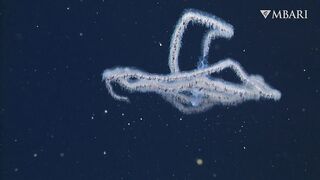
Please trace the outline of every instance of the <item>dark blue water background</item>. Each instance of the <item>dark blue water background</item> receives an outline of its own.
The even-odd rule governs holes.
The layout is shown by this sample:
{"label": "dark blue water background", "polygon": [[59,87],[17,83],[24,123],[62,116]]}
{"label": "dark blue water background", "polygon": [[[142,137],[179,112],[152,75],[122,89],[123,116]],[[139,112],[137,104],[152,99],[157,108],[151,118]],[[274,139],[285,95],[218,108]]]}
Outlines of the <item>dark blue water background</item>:
{"label": "dark blue water background", "polygon": [[[141,1],[89,0],[61,1],[39,0],[27,1],[5,0],[1,4],[1,100],[1,114],[0,178],[4,180],[30,179],[35,180],[77,180],[81,179],[108,180],[205,180],[213,179],[228,180],[315,180],[320,178],[320,58],[319,54],[320,30],[319,1],[188,1]],[[208,64],[230,56],[241,64],[249,74],[261,74],[268,83],[282,92],[282,99],[277,102],[271,101],[247,102],[234,107],[217,106],[204,113],[185,116],[157,95],[121,92],[129,96],[131,104],[114,101],[107,92],[101,79],[101,75],[104,69],[119,66],[135,67],[148,72],[163,74],[169,73],[167,62],[170,39],[176,22],[184,10],[189,8],[198,9],[216,15],[234,26],[236,35],[230,40],[220,40],[213,43]],[[200,44],[205,28],[191,25],[184,37],[180,60],[181,69],[190,70],[196,67],[201,48]],[[264,19],[260,13],[259,9],[308,9],[309,20],[280,20]],[[197,165],[196,159],[203,159],[203,165]],[[232,75],[226,73],[224,77],[232,79]]]}

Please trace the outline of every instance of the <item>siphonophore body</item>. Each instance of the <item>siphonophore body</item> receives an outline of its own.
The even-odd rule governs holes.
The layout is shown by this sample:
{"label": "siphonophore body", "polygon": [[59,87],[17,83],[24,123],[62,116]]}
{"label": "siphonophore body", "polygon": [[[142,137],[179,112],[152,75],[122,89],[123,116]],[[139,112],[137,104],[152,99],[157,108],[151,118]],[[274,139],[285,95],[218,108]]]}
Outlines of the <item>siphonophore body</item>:
{"label": "siphonophore body", "polygon": [[[261,76],[257,75],[250,75],[245,72],[238,62],[230,58],[224,59],[210,66],[207,60],[212,40],[219,38],[225,38],[230,39],[234,33],[233,26],[216,17],[207,13],[196,10],[186,10],[177,23],[171,39],[168,64],[171,72],[170,74],[154,74],[145,72],[137,69],[125,67],[119,67],[111,69],[106,69],[103,73],[103,80],[105,83],[108,91],[113,98],[117,100],[129,102],[128,97],[122,96],[114,92],[112,85],[117,84],[123,88],[132,92],[153,93],[158,94],[182,112],[186,114],[198,113],[206,111],[215,105],[236,105],[242,102],[249,100],[269,99],[278,100],[281,98],[281,94],[278,90],[274,89],[267,84]],[[187,27],[190,22],[194,24],[198,24],[204,26],[208,29],[203,38],[201,56],[196,69],[189,71],[180,71],[178,63],[179,54],[182,44],[183,35]],[[232,69],[241,81],[240,85],[210,76],[220,72],[227,68]]]}

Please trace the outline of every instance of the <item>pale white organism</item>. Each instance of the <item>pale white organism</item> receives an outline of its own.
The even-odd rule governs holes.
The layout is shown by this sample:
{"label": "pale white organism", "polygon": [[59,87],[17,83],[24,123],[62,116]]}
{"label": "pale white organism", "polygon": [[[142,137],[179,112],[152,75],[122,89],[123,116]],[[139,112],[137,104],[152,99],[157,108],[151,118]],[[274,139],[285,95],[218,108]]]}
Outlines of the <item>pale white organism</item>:
{"label": "pale white organism", "polygon": [[[183,13],[176,26],[172,36],[169,55],[169,66],[171,73],[163,75],[156,74],[152,74],[132,68],[125,67],[121,67],[110,69],[106,69],[103,73],[103,79],[106,85],[107,89],[111,96],[117,100],[129,102],[129,98],[116,94],[112,87],[112,83],[116,83],[125,89],[134,92],[149,92],[156,93],[160,95],[183,113],[187,114],[203,112],[215,105],[219,104],[224,105],[234,105],[249,100],[258,100],[262,98],[268,99],[279,100],[282,94],[279,91],[270,87],[260,75],[248,75],[242,68],[239,63],[229,58],[220,61],[212,65],[208,65],[206,61],[208,57],[211,41],[217,38],[232,38],[234,31],[231,25],[212,15],[196,10],[188,10]],[[184,32],[187,28],[190,22],[205,26],[208,30],[203,39],[201,56],[197,69],[189,71],[180,71],[178,63],[179,54],[182,44],[182,40]],[[210,74],[217,73],[227,68],[232,69],[241,80],[241,84],[237,84],[233,83],[209,76]]]}

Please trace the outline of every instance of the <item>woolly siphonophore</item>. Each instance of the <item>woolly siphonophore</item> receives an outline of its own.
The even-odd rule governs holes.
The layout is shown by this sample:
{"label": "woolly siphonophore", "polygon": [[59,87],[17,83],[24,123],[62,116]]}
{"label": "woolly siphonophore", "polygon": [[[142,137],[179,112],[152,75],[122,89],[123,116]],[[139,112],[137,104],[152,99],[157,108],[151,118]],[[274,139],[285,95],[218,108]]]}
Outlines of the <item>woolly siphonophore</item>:
{"label": "woolly siphonophore", "polygon": [[[103,80],[105,83],[108,91],[113,98],[117,100],[129,102],[128,97],[122,96],[114,92],[112,84],[117,84],[127,90],[134,92],[141,92],[145,93],[150,92],[155,93],[160,95],[183,113],[188,114],[204,112],[209,109],[214,105],[235,105],[248,100],[270,99],[277,100],[281,99],[281,93],[277,90],[270,87],[260,75],[248,75],[243,69],[238,62],[229,58],[220,61],[212,65],[204,65],[208,57],[211,41],[217,38],[225,38],[229,39],[234,35],[233,26],[214,16],[197,10],[186,10],[178,21],[172,36],[169,55],[169,62],[170,74],[152,74],[133,68],[123,67],[119,67],[111,69],[106,69],[103,73]],[[200,65],[197,69],[189,71],[180,71],[178,63],[179,54],[182,44],[183,35],[190,22],[194,24],[198,24],[204,26],[208,29],[203,38]],[[220,72],[227,68],[231,68],[242,82],[239,84],[226,81],[218,78],[214,78],[210,75]]]}

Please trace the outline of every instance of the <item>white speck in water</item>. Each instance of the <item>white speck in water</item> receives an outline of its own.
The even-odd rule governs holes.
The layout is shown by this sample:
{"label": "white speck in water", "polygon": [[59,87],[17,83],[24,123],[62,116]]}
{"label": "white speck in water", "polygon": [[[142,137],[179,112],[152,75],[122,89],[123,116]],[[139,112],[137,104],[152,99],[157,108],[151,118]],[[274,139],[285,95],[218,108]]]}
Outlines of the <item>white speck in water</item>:
{"label": "white speck in water", "polygon": [[203,164],[203,159],[199,158],[196,159],[196,163],[198,166],[202,166]]}

